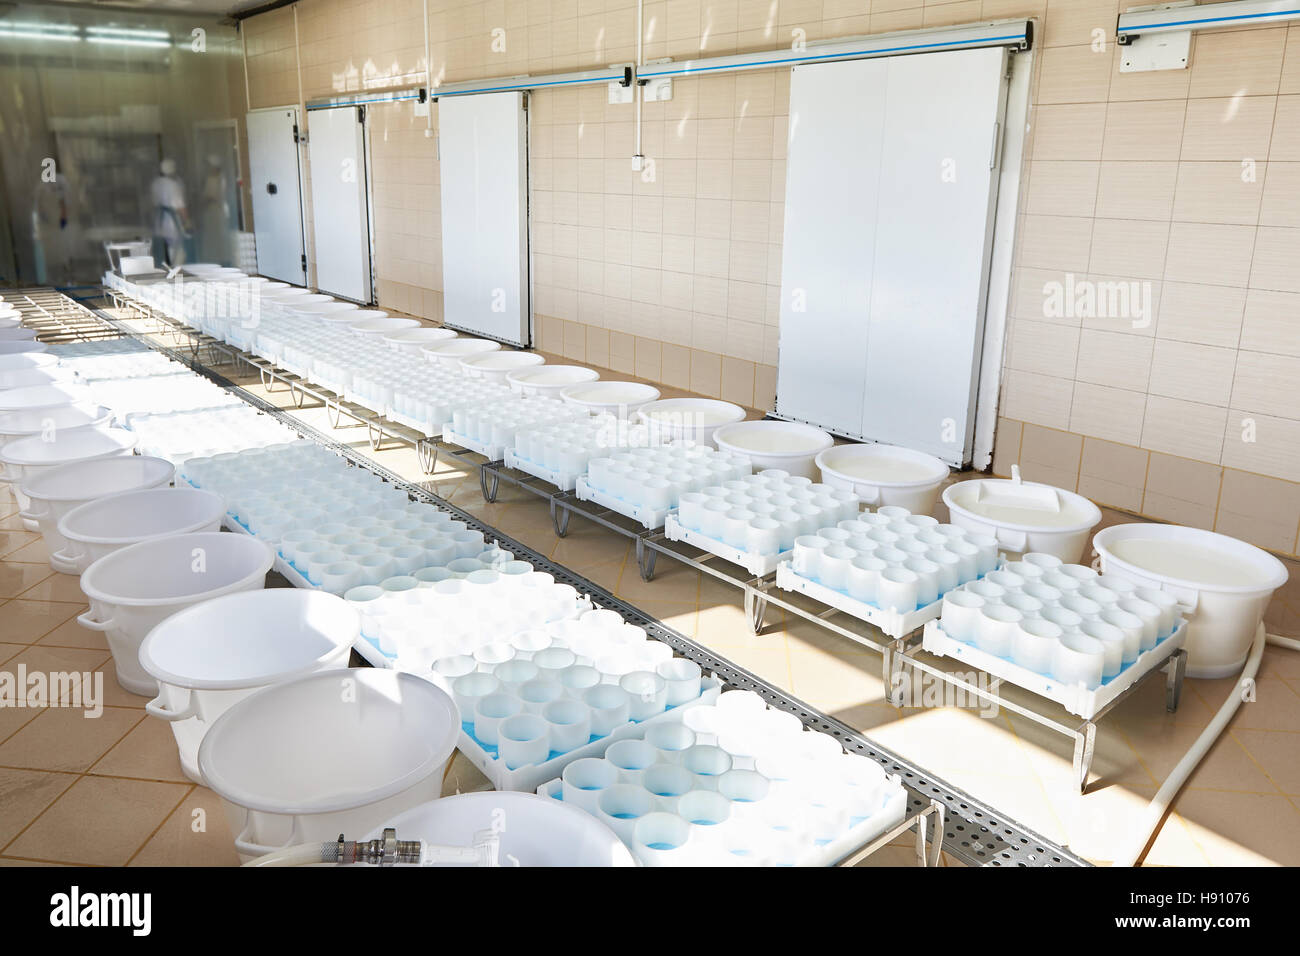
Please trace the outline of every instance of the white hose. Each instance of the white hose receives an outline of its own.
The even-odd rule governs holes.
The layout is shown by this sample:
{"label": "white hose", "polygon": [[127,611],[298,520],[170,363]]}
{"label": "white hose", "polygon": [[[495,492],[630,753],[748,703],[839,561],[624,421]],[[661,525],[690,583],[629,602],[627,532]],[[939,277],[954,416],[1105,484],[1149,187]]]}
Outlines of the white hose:
{"label": "white hose", "polygon": [[1195,768],[1227,726],[1242,702],[1241,688],[1257,674],[1266,642],[1300,651],[1300,641],[1267,634],[1261,621],[1239,680],[1209,724],[1174,768],[1159,789],[1139,820],[1132,839],[1125,850],[1117,856],[1113,866],[1135,866],[1148,845],[1174,798]]}
{"label": "white hose", "polygon": [[283,848],[250,861],[243,865],[249,867],[276,866],[295,866],[315,864],[334,860],[333,854],[326,856],[326,847],[333,849],[335,845],[318,843],[296,845]]}

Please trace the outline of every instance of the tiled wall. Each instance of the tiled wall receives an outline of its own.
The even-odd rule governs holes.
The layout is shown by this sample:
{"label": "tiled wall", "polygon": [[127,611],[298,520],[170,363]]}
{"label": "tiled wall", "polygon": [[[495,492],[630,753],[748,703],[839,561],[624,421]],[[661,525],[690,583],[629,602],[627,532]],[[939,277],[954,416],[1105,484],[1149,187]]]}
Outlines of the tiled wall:
{"label": "tiled wall", "polygon": [[[786,46],[800,36],[809,40],[1021,15],[1039,18],[1038,54],[1017,241],[995,466],[1002,473],[1017,456],[1030,471],[1117,507],[1224,530],[1293,554],[1300,516],[1300,251],[1300,26],[1278,26],[1198,34],[1189,70],[1121,75],[1113,35],[1119,0],[873,0],[650,0],[645,5],[645,58],[713,55]],[[608,106],[603,88],[540,92],[532,95],[531,160],[535,309],[540,348],[757,407],[770,407],[774,392],[785,142],[788,130],[788,70],[676,81],[671,101],[645,107],[643,152],[654,162],[653,179],[631,169],[632,106]],[[631,60],[635,56],[636,0],[428,0],[433,74],[447,81],[577,69]],[[402,178],[377,182],[380,304],[433,316],[440,314],[436,149],[407,105],[377,111],[375,165]],[[302,0],[298,19],[304,97],[418,81],[424,65],[422,0]],[[291,9],[246,21],[253,104],[274,105],[298,100]],[[1104,307],[1052,309],[1051,285],[1099,292]],[[1135,294],[1125,311],[1111,301],[1120,289]]]}

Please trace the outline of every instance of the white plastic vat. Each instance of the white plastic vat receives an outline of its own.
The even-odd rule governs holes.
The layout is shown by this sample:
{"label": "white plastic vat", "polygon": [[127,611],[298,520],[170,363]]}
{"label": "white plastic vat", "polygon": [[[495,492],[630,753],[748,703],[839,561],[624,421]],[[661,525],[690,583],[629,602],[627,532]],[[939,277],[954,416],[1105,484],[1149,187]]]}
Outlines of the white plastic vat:
{"label": "white plastic vat", "polygon": [[80,574],[93,562],[126,546],[154,538],[185,533],[219,530],[226,508],[223,498],[213,493],[189,488],[155,487],[95,498],[68,511],[57,521],[58,536],[64,542],[62,550],[51,554],[51,564],[58,572]]}
{"label": "white plastic vat", "polygon": [[468,356],[460,360],[460,365],[463,372],[470,377],[492,381],[505,382],[512,371],[539,366],[545,364],[545,357],[535,352],[501,350],[482,354]]}
{"label": "white plastic vat", "polygon": [[656,388],[647,384],[624,381],[596,381],[568,386],[560,391],[560,397],[569,404],[584,408],[592,414],[613,414],[620,418],[628,418],[643,406],[660,398],[661,392]]}
{"label": "white plastic vat", "polygon": [[833,444],[833,440],[827,432],[805,424],[772,420],[740,422],[720,427],[713,433],[713,441],[720,450],[744,456],[749,459],[755,471],[771,468],[783,470],[794,476],[816,478],[815,457]]}
{"label": "white plastic vat", "polygon": [[933,509],[941,486],[949,474],[949,466],[934,456],[905,447],[882,444],[855,444],[834,445],[818,454],[815,461],[825,484],[851,491],[868,507],[893,506],[905,508],[915,514],[929,514]]}
{"label": "white plastic vat", "polygon": [[150,715],[170,723],[177,743],[181,765],[187,777],[204,784],[198,765],[198,748],[208,728],[234,704],[263,687],[294,679],[318,670],[346,665],[351,646],[360,634],[360,617],[345,600],[323,592],[293,588],[275,588],[226,595],[198,604],[169,617],[152,630],[141,645],[140,660],[143,669],[159,683],[159,694],[145,708]]}
{"label": "white plastic vat", "polygon": [[586,367],[570,365],[546,365],[513,370],[507,374],[506,379],[513,391],[528,396],[544,396],[558,398],[563,390],[570,386],[599,380],[599,373]]}
{"label": "white plastic vat", "polygon": [[383,335],[383,339],[393,350],[408,350],[414,352],[419,352],[422,346],[446,341],[457,337],[457,331],[439,327],[419,327],[405,329]]}
{"label": "white plastic vat", "polygon": [[1090,531],[1102,520],[1100,510],[1088,499],[1075,493],[1049,485],[1021,480],[1018,466],[1014,466],[1012,479],[979,479],[953,483],[943,491],[943,500],[949,509],[951,522],[964,529],[995,536],[1002,550],[1015,553],[1038,552],[1052,554],[1067,563],[1079,563]]}
{"label": "white plastic vat", "polygon": [[718,400],[697,398],[678,398],[654,401],[640,407],[636,416],[647,425],[651,443],[656,444],[679,439],[693,440],[700,443],[711,442],[714,433],[719,427],[741,421],[745,418],[745,410],[739,405]]}
{"label": "white plastic vat", "polygon": [[[51,468],[75,462],[130,454],[137,442],[137,436],[124,429],[94,425],[55,431],[52,436],[40,433],[17,439],[0,448],[0,465],[5,466],[2,481],[9,481],[21,511],[28,511],[29,502],[21,487],[42,472]],[[39,531],[35,521],[24,518],[23,523],[28,530]]]}
{"label": "white plastic vat", "polygon": [[105,407],[93,404],[71,404],[51,409],[31,409],[0,413],[0,448],[12,441],[32,435],[44,434],[49,435],[59,430],[96,425],[107,426],[113,417],[112,411]]}
{"label": "white plastic vat", "polygon": [[424,345],[421,350],[429,361],[441,364],[449,368],[459,369],[461,360],[468,356],[502,349],[501,343],[486,339],[458,337],[450,340],[439,341]]}

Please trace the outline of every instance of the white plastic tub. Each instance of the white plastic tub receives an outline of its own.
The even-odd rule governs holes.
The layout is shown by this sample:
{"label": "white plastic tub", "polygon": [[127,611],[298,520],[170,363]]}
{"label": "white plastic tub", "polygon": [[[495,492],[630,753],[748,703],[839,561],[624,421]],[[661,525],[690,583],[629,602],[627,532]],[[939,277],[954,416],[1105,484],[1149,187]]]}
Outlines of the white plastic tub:
{"label": "white plastic tub", "polygon": [[720,427],[713,434],[713,441],[720,450],[744,456],[749,459],[755,471],[771,468],[783,470],[794,476],[816,478],[815,460],[818,454],[833,444],[833,439],[827,432],[805,424],[772,420],[757,420],[741,422]]}
{"label": "white plastic tub", "polygon": [[60,360],[57,355],[47,352],[19,352],[0,356],[0,370],[10,371],[19,369],[44,368],[58,365]]}
{"label": "white plastic tub", "polygon": [[1178,601],[1187,620],[1188,677],[1217,679],[1237,674],[1243,666],[1263,614],[1274,591],[1288,580],[1286,565],[1265,551],[1228,536],[1195,528],[1149,523],[1132,523],[1108,527],[1097,533],[1092,545],[1100,560],[1100,570],[1173,595]]}
{"label": "white plastic tub", "polygon": [[967,530],[996,537],[1002,550],[1014,553],[1036,552],[1052,554],[1067,563],[1079,563],[1088,537],[1101,519],[1100,509],[1088,499],[1075,493],[1045,484],[1021,481],[1018,466],[1014,466],[1012,479],[979,479],[951,484],[943,491],[943,499],[949,510],[951,523]]}
{"label": "white plastic tub", "polygon": [[97,498],[69,510],[58,522],[58,534],[64,543],[62,550],[51,554],[51,564],[58,572],[79,575],[92,563],[118,550],[141,541],[177,534],[218,531],[226,510],[224,500],[220,495],[188,488],[155,487]]}
{"label": "white plastic tub", "polygon": [[169,617],[151,631],[140,647],[140,661],[144,670],[159,683],[159,695],[144,707],[151,716],[171,723],[184,773],[197,783],[204,783],[198,764],[198,748],[209,727],[234,704],[265,686],[292,680],[318,670],[346,666],[350,649],[360,633],[360,618],[352,607],[339,597],[319,591],[290,588],[277,588],[226,595],[194,606]]}
{"label": "white plastic tub", "polygon": [[21,313],[16,310],[11,311],[0,311],[0,330],[19,327],[23,321]]}
{"label": "white plastic tub", "polygon": [[199,769],[208,786],[222,798],[237,850],[244,861],[291,844],[333,841],[340,834],[363,834],[385,825],[404,811],[439,797],[446,765],[456,746],[461,718],[451,697],[431,682],[393,669],[331,669],[262,689],[235,704],[210,726],[199,748]]}
{"label": "white plastic tub", "polygon": [[410,330],[418,327],[420,323],[416,319],[396,317],[366,317],[358,321],[349,323],[346,328],[359,335],[376,335],[380,336],[403,330]]}
{"label": "white plastic tub", "polygon": [[[500,833],[499,864],[527,867],[629,867],[637,865],[629,850],[610,829],[584,810],[536,794],[507,791],[458,794],[417,806],[388,821],[386,826],[396,828],[398,840],[418,840],[438,846],[472,846],[476,832],[493,830],[495,821],[506,819],[509,823]],[[364,836],[366,840],[381,838],[383,826]]]}
{"label": "white plastic tub", "polygon": [[507,374],[506,379],[513,391],[526,396],[542,396],[559,398],[562,390],[570,386],[599,380],[599,373],[586,367],[567,365],[547,365],[513,370]]}
{"label": "white plastic tub", "polygon": [[33,352],[46,352],[49,347],[47,343],[30,340],[11,340],[7,341],[0,341],[0,355]]}
{"label": "white plastic tub", "polygon": [[678,398],[650,402],[637,410],[637,417],[647,425],[651,443],[656,444],[679,439],[693,440],[698,443],[711,442],[714,433],[719,427],[742,421],[745,417],[745,411],[740,405],[712,399]]}
{"label": "white plastic tub", "polygon": [[623,381],[597,381],[588,383],[572,385],[561,390],[560,397],[569,404],[584,408],[591,414],[613,414],[620,418],[629,418],[643,406],[659,399],[661,392],[656,388],[647,384]]}
{"label": "white plastic tub", "polygon": [[25,482],[20,489],[29,501],[28,509],[20,514],[23,519],[35,522],[46,543],[52,568],[63,573],[79,573],[81,569],[59,560],[55,555],[68,545],[58,529],[60,520],[71,511],[92,500],[131,491],[160,487],[170,484],[175,474],[175,467],[166,459],[128,455],[78,462],[46,470]]}
{"label": "white plastic tub", "polygon": [[421,350],[429,361],[459,370],[461,360],[468,356],[502,349],[501,343],[486,339],[458,337],[450,340],[436,342],[422,346]]}
{"label": "white plastic tub", "polygon": [[112,411],[105,407],[93,404],[72,404],[52,409],[18,410],[0,414],[0,448],[12,441],[33,435],[51,434],[59,430],[96,425],[108,426],[113,416]]}
{"label": "white plastic tub", "polygon": [[929,514],[933,509],[941,486],[949,474],[949,467],[934,456],[905,447],[881,444],[845,444],[831,447],[820,453],[815,460],[824,484],[851,491],[868,507],[895,506],[904,508],[915,514]]}
{"label": "white plastic tub", "polygon": [[460,364],[462,370],[467,376],[491,381],[504,382],[512,371],[544,365],[545,357],[535,352],[502,350],[478,355],[472,355],[461,359]]}
{"label": "white plastic tub", "polygon": [[444,342],[456,338],[458,334],[455,330],[438,327],[419,327],[401,330],[383,335],[383,339],[393,350],[405,350],[415,352],[419,352],[423,346]]}
{"label": "white plastic tub", "polygon": [[[124,429],[95,425],[56,431],[52,436],[37,434],[15,440],[0,448],[0,464],[5,468],[1,481],[9,481],[21,511],[27,511],[30,503],[20,487],[42,472],[51,468],[76,462],[131,454],[138,440],[136,435]],[[36,521],[24,518],[23,523],[28,530],[39,531]]]}
{"label": "white plastic tub", "polygon": [[164,619],[189,606],[225,594],[262,588],[276,554],[254,537],[230,533],[213,532],[184,534],[155,538],[124,547],[91,564],[82,575],[80,585],[91,606],[77,621],[89,629],[104,632],[114,658],[118,683],[127,691],[152,697],[157,694],[157,682],[140,667],[138,648],[149,631]]}
{"label": "white plastic tub", "polygon": [[8,328],[0,328],[0,340],[9,341],[17,341],[34,340],[36,336],[36,330],[19,326]]}
{"label": "white plastic tub", "polygon": [[0,414],[15,411],[48,409],[74,404],[93,404],[93,396],[90,390],[84,386],[65,383],[39,385],[13,389],[0,392]]}
{"label": "white plastic tub", "polygon": [[62,383],[75,383],[77,379],[76,371],[52,365],[51,367],[0,370],[0,390],[7,390],[42,385]]}

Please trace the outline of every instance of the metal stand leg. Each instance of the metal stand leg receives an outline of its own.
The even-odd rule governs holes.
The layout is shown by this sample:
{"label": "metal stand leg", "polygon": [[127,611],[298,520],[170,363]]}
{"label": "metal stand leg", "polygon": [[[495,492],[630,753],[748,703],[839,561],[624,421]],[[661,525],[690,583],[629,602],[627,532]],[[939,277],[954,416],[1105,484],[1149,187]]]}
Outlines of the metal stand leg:
{"label": "metal stand leg", "polygon": [[375,427],[371,421],[367,420],[366,424],[368,441],[372,452],[378,452],[383,441],[384,436],[382,430]]}
{"label": "metal stand leg", "polygon": [[489,468],[487,464],[479,465],[479,476],[481,493],[485,501],[489,503],[496,503],[499,489],[499,475],[494,468]]}
{"label": "metal stand leg", "polygon": [[1088,720],[1076,732],[1076,739],[1073,757],[1073,767],[1080,793],[1085,793],[1090,769],[1094,754],[1096,735],[1096,724]]}
{"label": "metal stand leg", "polygon": [[570,510],[559,505],[557,499],[553,497],[550,500],[549,505],[551,518],[556,535],[562,538],[567,536],[569,523],[571,515]]}
{"label": "metal stand leg", "polygon": [[[932,801],[931,806],[933,813],[922,814],[917,821],[917,834],[916,849],[918,866],[938,867],[941,856],[945,822],[945,809],[942,803]],[[927,847],[928,828],[930,816],[934,816],[935,838]]]}
{"label": "metal stand leg", "polygon": [[326,400],[325,404],[328,418],[331,429],[339,429],[342,416],[341,406]]}
{"label": "metal stand leg", "polygon": [[744,604],[746,616],[755,635],[760,634],[763,629],[768,602],[764,594],[765,584],[752,584],[745,587],[744,596]]}
{"label": "metal stand leg", "polygon": [[888,702],[896,707],[902,707],[904,703],[904,679],[903,675],[906,655],[906,637],[895,641],[891,647],[882,653],[882,664]]}
{"label": "metal stand leg", "polygon": [[1180,649],[1171,656],[1166,674],[1166,703],[1167,711],[1171,713],[1175,712],[1179,706],[1186,669],[1187,654],[1184,649]]}
{"label": "metal stand leg", "polygon": [[418,462],[424,474],[429,475],[433,474],[436,468],[438,453],[437,448],[430,440],[422,438],[416,442],[415,447]]}
{"label": "metal stand leg", "polygon": [[637,537],[636,542],[636,555],[639,569],[642,580],[648,582],[653,580],[658,552],[653,548],[647,547],[643,537]]}

